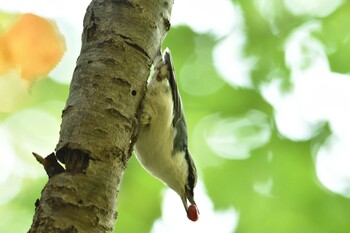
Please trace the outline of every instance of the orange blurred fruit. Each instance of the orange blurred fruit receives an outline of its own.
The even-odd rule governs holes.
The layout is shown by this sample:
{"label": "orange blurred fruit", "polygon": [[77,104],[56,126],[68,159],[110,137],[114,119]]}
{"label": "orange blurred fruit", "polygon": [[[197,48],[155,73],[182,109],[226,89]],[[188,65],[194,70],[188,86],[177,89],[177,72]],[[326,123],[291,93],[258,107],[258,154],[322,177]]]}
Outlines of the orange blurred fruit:
{"label": "orange blurred fruit", "polygon": [[64,39],[57,29],[55,25],[49,21],[43,18],[33,14],[23,14],[18,19],[3,36],[0,37],[0,74],[11,68],[19,68],[21,72],[21,77],[28,80],[47,75],[57,64],[63,56],[65,49],[65,44]]}

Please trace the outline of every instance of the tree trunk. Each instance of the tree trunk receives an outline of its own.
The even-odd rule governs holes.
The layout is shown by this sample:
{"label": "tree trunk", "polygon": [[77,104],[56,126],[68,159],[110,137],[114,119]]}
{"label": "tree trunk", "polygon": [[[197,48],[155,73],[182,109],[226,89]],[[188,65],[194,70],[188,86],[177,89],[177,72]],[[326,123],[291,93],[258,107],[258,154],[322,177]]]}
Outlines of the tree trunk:
{"label": "tree trunk", "polygon": [[[84,28],[82,36],[82,49],[74,71],[66,106],[62,113],[62,122],[59,141],[56,150],[56,157],[52,154],[41,161],[50,178],[42,191],[41,198],[37,203],[34,217],[30,232],[43,232],[47,233],[64,232],[105,232],[112,231],[117,217],[116,208],[116,200],[119,190],[119,186],[134,144],[137,132],[137,122],[138,109],[146,88],[146,83],[152,63],[159,51],[162,42],[170,26],[170,13],[173,4],[173,0],[93,0],[87,10],[84,20]],[[64,171],[57,162],[56,158],[67,166]]]}

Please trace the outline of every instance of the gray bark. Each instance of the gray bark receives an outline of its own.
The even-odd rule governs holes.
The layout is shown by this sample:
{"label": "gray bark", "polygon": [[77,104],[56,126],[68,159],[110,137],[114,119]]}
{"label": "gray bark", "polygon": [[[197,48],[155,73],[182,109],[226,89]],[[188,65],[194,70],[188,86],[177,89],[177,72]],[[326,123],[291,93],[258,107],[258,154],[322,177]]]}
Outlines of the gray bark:
{"label": "gray bark", "polygon": [[82,36],[82,48],[74,71],[66,106],[62,113],[62,121],[59,141],[56,148],[56,158],[65,164],[65,170],[59,167],[53,153],[45,159],[35,156],[44,166],[50,178],[42,191],[40,200],[37,204],[30,232],[82,232],[105,232],[112,231],[117,217],[116,208],[116,200],[119,190],[119,186],[134,144],[137,132],[137,119],[139,106],[144,95],[151,66],[170,27],[170,13],[173,4],[173,0],[93,0],[87,10],[84,20],[84,28]]}

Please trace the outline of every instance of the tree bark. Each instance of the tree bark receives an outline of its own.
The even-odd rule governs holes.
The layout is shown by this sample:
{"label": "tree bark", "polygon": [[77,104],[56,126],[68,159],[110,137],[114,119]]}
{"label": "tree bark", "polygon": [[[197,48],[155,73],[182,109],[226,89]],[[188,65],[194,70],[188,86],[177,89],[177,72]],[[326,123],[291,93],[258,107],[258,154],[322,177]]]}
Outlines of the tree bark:
{"label": "tree bark", "polygon": [[116,200],[119,190],[119,186],[134,144],[137,132],[137,118],[139,106],[144,95],[151,66],[160,49],[161,44],[170,26],[170,16],[173,0],[93,0],[87,10],[84,20],[84,25],[81,53],[77,61],[70,87],[69,96],[65,108],[62,113],[62,121],[59,141],[56,148],[56,158],[65,164],[65,169],[60,168],[53,154],[44,159],[35,154],[37,159],[43,164],[49,176],[49,180],[42,191],[40,201],[37,202],[32,225],[29,232],[77,232],[81,233],[104,232],[112,231],[117,217],[116,208]]}

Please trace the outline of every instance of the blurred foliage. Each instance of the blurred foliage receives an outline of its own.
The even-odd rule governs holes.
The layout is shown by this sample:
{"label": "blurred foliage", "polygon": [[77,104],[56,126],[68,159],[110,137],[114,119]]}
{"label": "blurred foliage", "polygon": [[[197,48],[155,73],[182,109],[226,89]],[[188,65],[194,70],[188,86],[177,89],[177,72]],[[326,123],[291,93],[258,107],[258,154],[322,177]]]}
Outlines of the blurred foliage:
{"label": "blurred foliage", "polygon": [[285,87],[288,86],[289,78],[289,71],[284,62],[284,47],[283,45],[288,34],[297,26],[305,21],[301,18],[295,18],[286,11],[283,5],[282,1],[271,1],[273,9],[271,9],[270,15],[273,25],[269,25],[269,21],[265,19],[257,7],[256,1],[239,1],[241,7],[242,7],[244,18],[246,22],[245,26],[247,38],[247,46],[244,48],[246,56],[254,56],[258,58],[258,61],[251,73],[252,81],[257,87],[260,83],[271,81],[268,74],[272,71],[278,70],[282,73],[281,77]]}
{"label": "blurred foliage", "polygon": [[47,180],[44,179],[23,179],[22,187],[18,195],[12,200],[5,205],[1,206],[0,213],[0,217],[3,221],[0,221],[0,228],[1,232],[27,232],[32,222],[35,205],[36,201],[40,196],[40,192]]}
{"label": "blurred foliage", "polygon": [[348,15],[350,12],[350,4],[346,3],[331,15],[323,20],[322,23],[323,28],[318,34],[319,39],[323,42],[325,46],[327,51],[330,64],[333,71],[341,73],[350,73],[350,67],[348,63],[350,51],[350,31],[345,29],[349,24],[349,20]]}
{"label": "blurred foliage", "polygon": [[[180,89],[188,122],[191,150],[197,162],[199,173],[217,210],[223,210],[232,206],[240,212],[238,225],[235,232],[240,233],[306,232],[311,233],[344,233],[349,231],[350,223],[347,216],[350,209],[349,200],[324,188],[316,178],[315,166],[312,149],[323,142],[331,133],[327,124],[323,125],[317,134],[310,140],[296,142],[283,137],[279,133],[275,125],[273,107],[262,98],[259,86],[279,77],[284,91],[288,91],[293,85],[290,76],[290,71],[285,62],[285,40],[298,26],[317,19],[323,27],[313,35],[324,44],[332,71],[343,73],[349,73],[350,39],[350,32],[347,28],[349,21],[350,5],[348,1],[327,17],[318,17],[306,15],[295,16],[286,9],[282,1],[275,0],[271,1],[270,15],[262,14],[256,0],[237,0],[232,1],[241,7],[244,18],[244,30],[247,40],[243,49],[245,57],[256,57],[257,61],[251,71],[251,78],[254,84],[252,88],[235,87],[224,82],[213,65],[212,51],[222,39],[209,34],[200,34],[185,26],[172,27],[163,45],[172,49]],[[198,132],[197,124],[205,117],[218,113],[222,118],[227,117],[241,118],[250,110],[256,110],[267,115],[271,134],[269,142],[251,151],[247,159],[241,160],[220,157],[209,147],[201,136],[204,132]],[[118,197],[118,217],[115,232],[125,232],[130,233],[149,232],[155,219],[161,217],[161,191],[164,186],[143,170],[133,156],[130,161],[121,186],[121,191]],[[24,180],[20,193],[8,203],[2,205],[0,211],[0,232],[24,232],[29,228],[34,210],[34,202],[39,196],[45,180]],[[49,78],[44,78],[31,83],[27,97],[16,105],[16,111],[27,108],[37,107],[59,118],[63,106],[68,93],[68,85],[58,83]],[[264,193],[255,190],[257,184],[267,184],[272,180],[273,184],[268,192]],[[0,115],[1,122],[16,112],[15,111]],[[269,74],[278,72],[278,77]]]}

